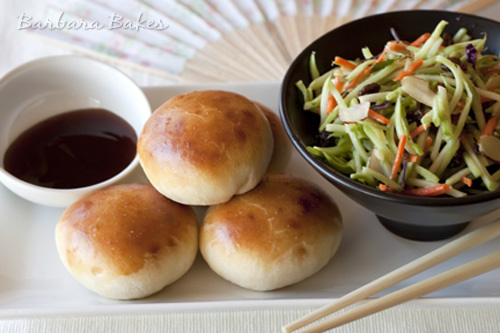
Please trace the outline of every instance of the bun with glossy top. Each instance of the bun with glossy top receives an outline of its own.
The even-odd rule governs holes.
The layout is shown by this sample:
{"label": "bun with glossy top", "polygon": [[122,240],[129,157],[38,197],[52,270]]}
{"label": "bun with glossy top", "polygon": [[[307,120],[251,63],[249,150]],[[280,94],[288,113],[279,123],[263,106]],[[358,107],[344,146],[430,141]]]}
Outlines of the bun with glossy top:
{"label": "bun with glossy top", "polygon": [[316,185],[292,175],[277,173],[272,173],[265,176],[261,183],[251,191],[234,197],[228,202],[209,208],[203,221],[200,232],[200,250],[207,263],[221,277],[245,288],[262,291],[275,289],[296,283],[314,274],[328,263],[338,248],[342,236],[343,226],[340,212],[334,201]]}
{"label": "bun with glossy top", "polygon": [[141,165],[146,175],[154,187],[168,198],[184,204],[206,206],[228,201],[233,195],[247,192],[259,183],[266,171],[273,151],[273,137],[269,122],[258,105],[241,95],[232,92],[217,90],[203,90],[177,96],[167,101],[154,112],[145,125],[138,141],[138,153]]}
{"label": "bun with glossy top", "polygon": [[56,241],[57,249],[64,265],[75,278],[84,286],[102,296],[113,299],[134,299],[148,296],[159,291],[185,274],[193,264],[198,250],[198,224],[193,208],[172,201],[164,197],[148,184],[127,184],[113,186],[98,190],[77,201],[65,210],[56,227]]}

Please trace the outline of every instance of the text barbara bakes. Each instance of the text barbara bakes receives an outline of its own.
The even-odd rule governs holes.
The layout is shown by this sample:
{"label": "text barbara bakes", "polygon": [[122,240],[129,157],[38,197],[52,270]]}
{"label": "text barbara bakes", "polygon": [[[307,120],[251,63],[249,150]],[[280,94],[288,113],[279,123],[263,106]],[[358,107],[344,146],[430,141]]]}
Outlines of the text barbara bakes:
{"label": "text barbara bakes", "polygon": [[112,13],[105,22],[98,20],[91,20],[77,19],[69,20],[64,17],[65,13],[61,12],[59,15],[52,19],[36,20],[31,16],[23,13],[18,16],[18,30],[29,29],[40,29],[61,30],[65,29],[76,30],[80,29],[89,30],[97,30],[106,29],[110,30],[121,29],[134,30],[138,31],[141,29],[164,30],[170,27],[160,19],[155,20],[146,18],[143,13],[139,13],[134,19],[126,18],[116,13]]}

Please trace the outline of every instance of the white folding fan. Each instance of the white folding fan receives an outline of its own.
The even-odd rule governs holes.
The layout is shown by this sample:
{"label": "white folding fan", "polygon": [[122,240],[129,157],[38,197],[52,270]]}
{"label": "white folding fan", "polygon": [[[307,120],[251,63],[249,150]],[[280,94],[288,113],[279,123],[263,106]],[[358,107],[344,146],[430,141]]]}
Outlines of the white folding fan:
{"label": "white folding fan", "polygon": [[[360,17],[389,11],[415,9],[441,9],[473,13],[494,1],[425,0],[220,0],[73,0],[46,9],[46,20],[52,22],[84,22],[80,27],[55,29],[30,28],[31,32],[44,36],[74,50],[115,61],[179,81],[190,82],[225,81],[280,81],[290,63],[299,52],[316,38],[337,26]],[[91,26],[92,22],[99,23],[101,27]]]}

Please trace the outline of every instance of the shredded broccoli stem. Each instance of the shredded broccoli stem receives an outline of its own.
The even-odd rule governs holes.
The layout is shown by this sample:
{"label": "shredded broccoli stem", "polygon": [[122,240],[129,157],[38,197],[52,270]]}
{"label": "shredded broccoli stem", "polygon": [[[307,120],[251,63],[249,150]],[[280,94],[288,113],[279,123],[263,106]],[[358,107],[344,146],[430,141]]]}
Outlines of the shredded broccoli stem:
{"label": "shredded broccoli stem", "polygon": [[304,102],[308,102],[312,97],[311,97],[307,88],[302,80],[300,80],[296,82],[296,86],[302,94]]}
{"label": "shredded broccoli stem", "polygon": [[438,85],[438,93],[434,96],[433,111],[433,122],[435,126],[441,126],[444,139],[446,141],[450,140],[453,134],[453,130],[451,120],[449,103],[448,101],[446,88]]}
{"label": "shredded broccoli stem", "polygon": [[446,143],[444,147],[441,150],[432,164],[429,168],[429,172],[430,171],[439,176],[440,176],[448,165],[455,154],[458,150],[460,146],[460,141],[457,137],[457,139],[452,139]]}
{"label": "shredded broccoli stem", "polygon": [[452,84],[455,83],[453,96],[449,103],[450,110],[453,111],[462,97],[464,89],[464,83],[463,74],[458,66],[450,61],[450,60],[442,56],[438,55],[435,60],[448,67],[453,74],[455,79],[453,83],[449,82]]}
{"label": "shredded broccoli stem", "polygon": [[331,74],[325,81],[322,88],[320,103],[320,123],[322,124],[328,116],[327,111],[327,106],[329,98],[330,92],[334,89],[335,89],[334,85],[331,80]]}
{"label": "shredded broccoli stem", "polygon": [[[446,196],[459,197],[484,191],[493,191],[500,187],[500,166],[474,151],[474,147],[483,133],[488,119],[500,109],[500,56],[481,53],[486,49],[486,35],[473,40],[465,28],[457,31],[453,37],[453,44],[444,47],[442,35],[448,23],[443,20],[437,24],[427,40],[420,47],[398,42],[398,48],[392,48],[389,40],[382,54],[374,56],[368,46],[361,49],[362,58],[348,60],[356,66],[352,69],[332,64],[332,68],[322,73],[318,70],[315,52],[310,55],[309,64],[311,79],[309,85],[300,80],[295,84],[303,97],[304,110],[317,113],[320,117],[319,131],[327,134],[332,145],[327,147],[315,146],[308,147],[309,152],[324,160],[331,166],[355,180],[374,187],[383,184],[397,192],[417,187],[424,187],[445,183],[453,187]],[[391,174],[396,159],[404,161],[404,167],[396,168],[397,175]],[[402,157],[398,150],[399,140],[404,136],[406,141]],[[498,125],[491,135],[500,136]],[[418,122],[411,116],[419,111]],[[491,101],[483,107],[482,99]],[[470,183],[464,177],[474,180],[469,190]],[[472,59],[470,53],[472,48],[474,53]],[[369,86],[377,89],[364,89]],[[418,66],[414,65],[419,58]]]}
{"label": "shredded broccoli stem", "polygon": [[381,82],[384,78],[391,74],[397,67],[398,69],[398,64],[394,63],[386,67],[365,79],[362,84],[357,86],[350,91],[348,95],[344,98],[346,102],[347,103],[358,95],[359,91],[363,88],[363,86],[367,85],[371,83]]}
{"label": "shredded broccoli stem", "polygon": [[306,110],[311,111],[317,113],[319,113],[321,99],[321,95],[320,95],[315,98],[309,101],[305,102],[303,107],[305,111]]}
{"label": "shredded broccoli stem", "polygon": [[367,161],[369,157],[368,153],[367,152],[363,146],[359,137],[357,133],[358,125],[356,124],[349,124],[345,126],[346,128],[346,132],[349,136],[353,145],[354,149],[354,150],[353,154],[355,151],[359,156],[361,158],[365,161]]}
{"label": "shredded broccoli stem", "polygon": [[346,80],[350,81],[357,77],[359,75],[375,61],[373,60],[369,60],[361,63],[354,69],[353,69],[351,73],[346,76]]}
{"label": "shredded broccoli stem", "polygon": [[[488,171],[485,166],[474,152],[470,144],[467,139],[463,139],[463,146],[470,158],[470,163],[479,170],[479,175],[483,181],[485,185],[489,191],[493,191],[497,189],[499,185],[492,177]],[[468,167],[471,168],[471,166]]]}
{"label": "shredded broccoli stem", "polygon": [[325,81],[332,75],[333,75],[334,69],[333,69],[329,71],[328,71],[315,79],[310,83],[309,88],[311,91],[315,91],[316,90],[321,89]]}
{"label": "shredded broccoli stem", "polygon": [[472,174],[469,168],[467,167],[463,169],[462,169],[446,179],[445,183],[449,185],[453,185],[457,183],[463,179],[463,177],[466,177]]}
{"label": "shredded broccoli stem", "polygon": [[309,68],[311,75],[311,77],[313,80],[318,78],[320,76],[319,71],[316,64],[316,58],[315,56],[316,54],[313,50],[310,57]]}
{"label": "shredded broccoli stem", "polygon": [[445,27],[445,26],[449,23],[443,20],[438,23],[431,35],[427,40],[422,46],[420,50],[414,55],[415,59],[428,57],[427,56],[432,46],[440,37]]}
{"label": "shredded broccoli stem", "polygon": [[368,47],[363,47],[362,50],[363,56],[365,59],[369,59],[373,58],[373,55],[371,51]]}
{"label": "shredded broccoli stem", "polygon": [[398,137],[405,135],[408,137],[406,145],[406,150],[411,154],[420,156],[423,153],[419,146],[415,144],[411,138],[410,134],[409,127],[406,117],[406,112],[401,102],[401,95],[397,98],[394,115],[393,119],[395,123],[396,132]]}
{"label": "shredded broccoli stem", "polygon": [[367,167],[363,167],[361,171],[361,173],[368,175],[380,181],[381,182],[397,191],[402,191],[403,187],[398,183],[381,173],[371,169]]}
{"label": "shredded broccoli stem", "polygon": [[453,43],[457,43],[461,42],[465,39],[467,39],[467,29],[462,27],[456,32],[452,39],[453,41]]}
{"label": "shredded broccoli stem", "polygon": [[415,169],[416,173],[426,179],[435,183],[438,183],[440,179],[438,176],[426,168],[423,167],[419,165],[415,165]]}

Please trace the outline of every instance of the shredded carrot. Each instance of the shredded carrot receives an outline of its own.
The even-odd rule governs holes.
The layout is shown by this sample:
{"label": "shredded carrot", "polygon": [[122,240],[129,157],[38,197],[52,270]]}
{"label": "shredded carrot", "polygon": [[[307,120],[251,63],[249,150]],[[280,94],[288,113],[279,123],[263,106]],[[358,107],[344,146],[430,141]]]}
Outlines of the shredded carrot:
{"label": "shredded carrot", "polygon": [[457,107],[458,109],[459,107],[461,111],[465,106],[465,101],[461,100],[459,102],[458,100]]}
{"label": "shredded carrot", "polygon": [[500,64],[497,64],[497,65],[490,67],[482,71],[483,76],[484,75],[494,72],[500,71]]}
{"label": "shredded carrot", "polygon": [[389,177],[393,180],[395,180],[401,164],[403,159],[404,152],[407,139],[407,135],[402,135],[399,140],[397,151],[394,163],[391,172],[391,177]]}
{"label": "shredded carrot", "polygon": [[391,123],[390,119],[389,119],[382,115],[376,112],[371,109],[369,109],[368,114],[369,117],[381,123],[386,125]]}
{"label": "shredded carrot", "polygon": [[481,135],[492,135],[497,124],[499,116],[500,116],[500,111],[498,112],[496,112],[487,122],[481,133]]}
{"label": "shredded carrot", "polygon": [[[384,47],[383,51],[380,53],[375,62],[375,64],[382,62],[387,50],[388,49]],[[372,67],[375,65],[370,66]]]}
{"label": "shredded carrot", "polygon": [[394,189],[383,183],[380,183],[379,185],[379,189],[384,192],[393,193],[397,192]]}
{"label": "shredded carrot", "polygon": [[409,157],[409,161],[413,163],[417,163],[419,158],[419,156],[417,155],[412,155]]}
{"label": "shredded carrot", "polygon": [[407,69],[399,73],[393,80],[394,81],[398,81],[405,77],[410,75],[414,73],[423,63],[423,61],[420,57],[419,59],[417,59],[409,65]]}
{"label": "shredded carrot", "polygon": [[462,177],[461,181],[466,185],[469,187],[473,186],[472,185],[472,180],[469,178],[465,176],[463,177]]}
{"label": "shredded carrot", "polygon": [[379,63],[384,60],[383,59],[386,53],[387,48],[384,48],[384,49],[373,64],[368,67],[363,71],[347,85],[345,86],[345,90],[351,89],[359,83],[363,77],[367,76],[371,71],[375,64]]}
{"label": "shredded carrot", "polygon": [[485,96],[480,96],[480,101],[481,103],[485,103],[490,101],[494,101],[495,100]]}
{"label": "shredded carrot", "polygon": [[335,97],[334,98],[333,94],[331,94],[328,96],[328,100],[326,108],[326,113],[329,114],[333,111],[337,104]]}
{"label": "shredded carrot", "polygon": [[423,154],[422,157],[425,156],[425,155],[429,150],[433,140],[432,139],[431,137],[426,137],[426,139],[423,150]]}
{"label": "shredded carrot", "polygon": [[467,144],[468,140],[469,139],[467,138],[471,136],[463,133],[461,133],[459,137],[462,144]]}
{"label": "shredded carrot", "polygon": [[392,51],[403,51],[407,49],[406,44],[403,43],[399,41],[389,41],[387,44],[387,48]]}
{"label": "shredded carrot", "polygon": [[[326,113],[329,114],[333,111],[338,104],[333,94],[330,94],[328,100],[327,106],[326,109]],[[340,80],[339,76],[335,76],[333,80],[333,82],[336,88],[339,92],[342,92],[344,84],[344,82]]]}
{"label": "shredded carrot", "polygon": [[341,81],[339,76],[336,76],[333,81],[335,86],[337,90],[341,93],[343,92],[344,83],[346,82],[342,81]]}
{"label": "shredded carrot", "polygon": [[410,44],[411,46],[418,47],[425,43],[429,38],[432,35],[428,32],[423,34]]}
{"label": "shredded carrot", "polygon": [[425,131],[425,127],[424,124],[422,124],[418,126],[410,132],[410,136],[412,139],[414,138]]}
{"label": "shredded carrot", "polygon": [[373,66],[370,66],[363,71],[346,86],[345,85],[345,90],[351,89],[352,88],[358,84],[361,80],[364,77],[369,74]]}
{"label": "shredded carrot", "polygon": [[451,186],[447,184],[438,184],[430,186],[426,187],[418,188],[407,189],[402,192],[404,194],[417,196],[428,197],[436,196],[444,194],[448,192],[451,188]]}
{"label": "shredded carrot", "polygon": [[337,55],[334,59],[334,63],[342,67],[343,67],[350,69],[355,69],[357,66],[349,61],[345,59],[338,56]]}
{"label": "shredded carrot", "polygon": [[428,152],[432,143],[432,138],[430,137],[426,137],[423,149],[422,148],[423,152],[421,156],[415,155],[411,155],[409,158],[410,162],[416,163],[420,160],[423,160]]}

